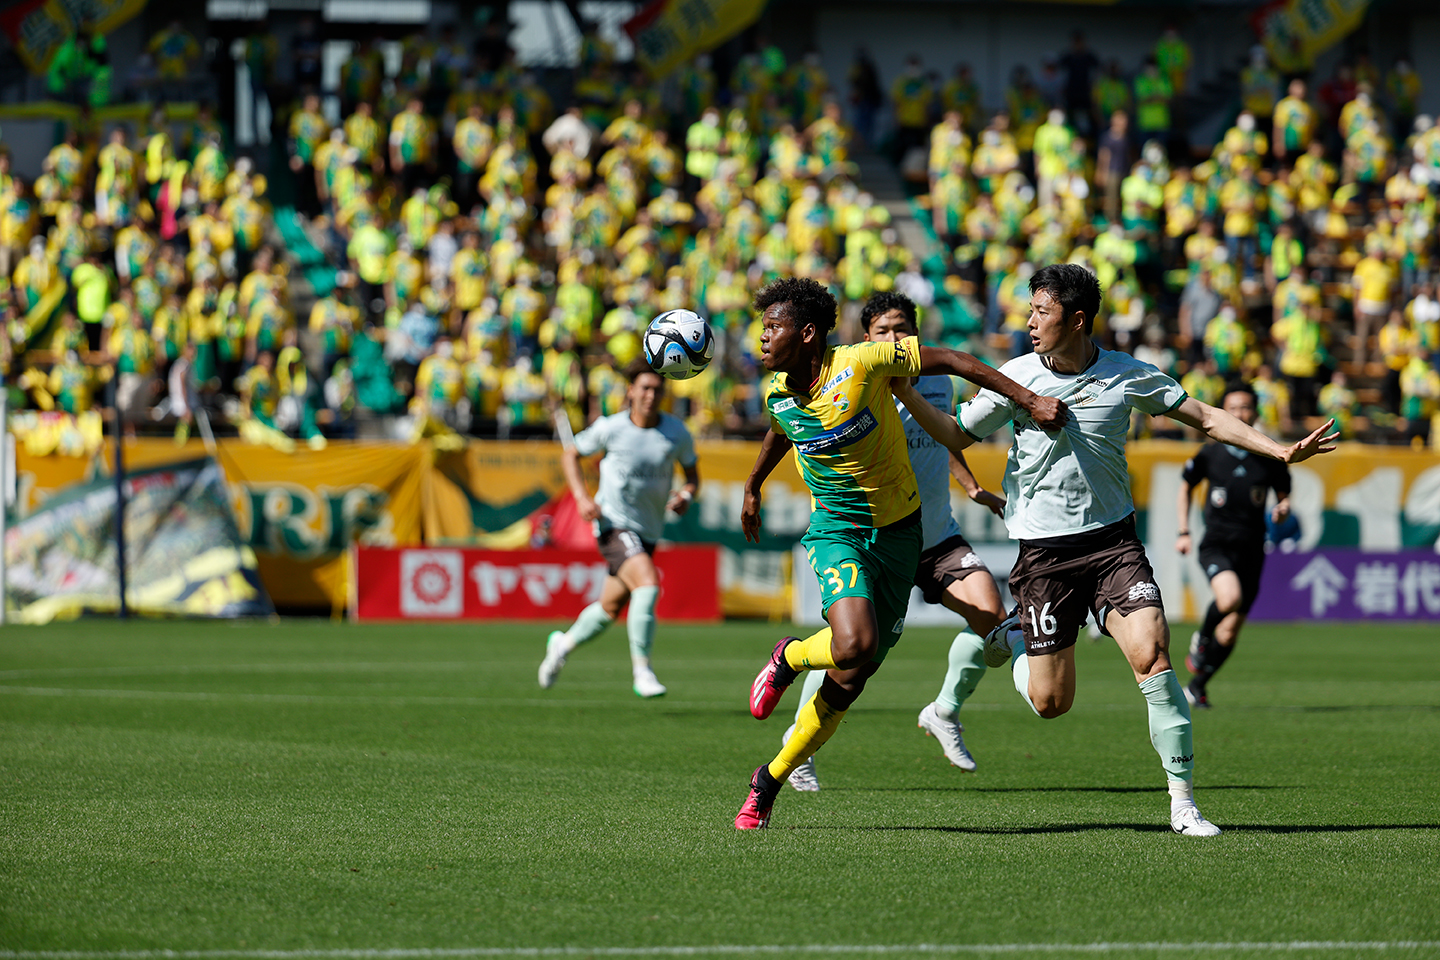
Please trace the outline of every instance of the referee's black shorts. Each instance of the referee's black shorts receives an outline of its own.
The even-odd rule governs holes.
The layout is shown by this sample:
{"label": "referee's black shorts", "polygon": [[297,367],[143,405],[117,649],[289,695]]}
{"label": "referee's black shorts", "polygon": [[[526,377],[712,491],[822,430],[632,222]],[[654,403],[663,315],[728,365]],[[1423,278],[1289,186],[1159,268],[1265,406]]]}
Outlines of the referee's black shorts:
{"label": "referee's black shorts", "polygon": [[1265,557],[1263,542],[1215,542],[1205,538],[1198,548],[1197,558],[1206,577],[1211,580],[1221,572],[1230,571],[1235,573],[1239,579],[1242,592],[1241,603],[1237,612],[1246,616],[1257,598]]}

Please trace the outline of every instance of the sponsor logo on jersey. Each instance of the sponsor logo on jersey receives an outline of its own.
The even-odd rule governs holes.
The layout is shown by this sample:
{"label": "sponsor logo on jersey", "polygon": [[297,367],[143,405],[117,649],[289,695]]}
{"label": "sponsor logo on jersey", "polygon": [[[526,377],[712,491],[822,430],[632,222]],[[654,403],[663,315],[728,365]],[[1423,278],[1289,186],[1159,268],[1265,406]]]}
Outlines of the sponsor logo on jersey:
{"label": "sponsor logo on jersey", "polygon": [[795,447],[798,453],[811,456],[830,454],[862,439],[879,426],[878,422],[871,410],[867,408],[849,421],[807,440],[795,440]]}
{"label": "sponsor logo on jersey", "polygon": [[796,408],[798,404],[795,398],[786,398],[775,403],[771,411],[776,414],[782,413]]}
{"label": "sponsor logo on jersey", "polygon": [[1134,584],[1129,589],[1128,597],[1129,601],[1159,601],[1161,596],[1159,588],[1155,583],[1146,581]]}
{"label": "sponsor logo on jersey", "polygon": [[854,367],[847,367],[830,378],[822,387],[820,391],[821,394],[826,394],[839,385],[852,378],[854,374]]}

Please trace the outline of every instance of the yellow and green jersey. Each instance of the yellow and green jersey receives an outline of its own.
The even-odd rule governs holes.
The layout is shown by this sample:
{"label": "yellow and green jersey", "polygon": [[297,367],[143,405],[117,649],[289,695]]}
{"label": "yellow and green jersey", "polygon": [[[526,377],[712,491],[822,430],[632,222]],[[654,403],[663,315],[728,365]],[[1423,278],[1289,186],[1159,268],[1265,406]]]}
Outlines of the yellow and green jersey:
{"label": "yellow and green jersey", "polygon": [[918,489],[901,422],[888,384],[891,377],[917,376],[920,369],[918,338],[911,337],[896,343],[864,343],[828,349],[815,385],[796,385],[787,374],[773,374],[768,385],[766,406],[775,428],[792,441],[801,474],[811,492],[815,521],[870,528],[883,527],[903,519],[919,509]]}

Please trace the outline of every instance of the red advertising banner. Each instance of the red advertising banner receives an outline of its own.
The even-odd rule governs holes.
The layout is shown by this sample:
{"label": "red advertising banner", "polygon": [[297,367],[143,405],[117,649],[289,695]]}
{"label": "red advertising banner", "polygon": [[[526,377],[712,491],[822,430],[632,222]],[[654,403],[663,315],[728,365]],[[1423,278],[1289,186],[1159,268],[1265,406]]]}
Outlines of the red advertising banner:
{"label": "red advertising banner", "polygon": [[[353,620],[562,620],[575,617],[586,605],[598,599],[607,575],[605,563],[595,551],[547,550],[501,551],[455,548],[355,548],[352,554],[349,605]],[[717,550],[714,546],[678,546],[659,549],[654,558],[662,581],[656,613],[662,620],[715,621],[721,619]]]}

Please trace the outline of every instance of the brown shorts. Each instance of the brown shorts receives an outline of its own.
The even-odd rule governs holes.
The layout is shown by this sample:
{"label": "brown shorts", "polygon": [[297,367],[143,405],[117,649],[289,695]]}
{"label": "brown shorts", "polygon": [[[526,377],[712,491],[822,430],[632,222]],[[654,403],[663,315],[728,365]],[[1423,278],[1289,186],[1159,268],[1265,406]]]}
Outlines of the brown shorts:
{"label": "brown shorts", "polygon": [[600,553],[607,563],[607,569],[610,576],[615,576],[625,561],[634,556],[644,554],[653,556],[656,546],[654,542],[642,540],[639,535],[630,530],[611,528],[603,531],[597,536],[597,543]]}
{"label": "brown shorts", "polygon": [[1111,609],[1125,616],[1145,607],[1163,607],[1160,591],[1131,518],[1093,532],[1065,538],[1063,545],[1022,541],[1008,585],[1020,609],[1021,623],[1028,655],[1053,653],[1073,645],[1089,611],[1104,633],[1105,621]]}
{"label": "brown shorts", "polygon": [[925,603],[938,604],[950,584],[973,573],[987,570],[986,566],[963,536],[957,535],[944,540],[921,554],[914,584],[921,589]]}

